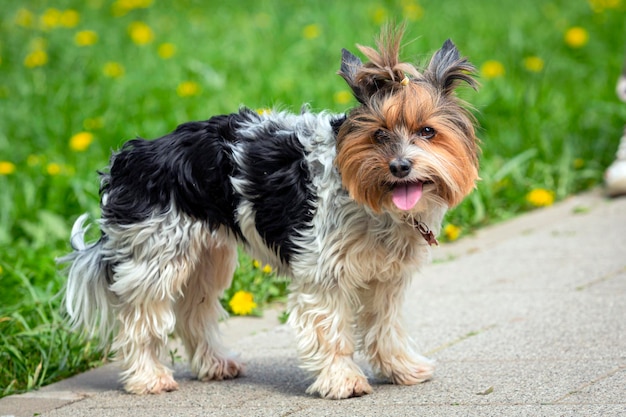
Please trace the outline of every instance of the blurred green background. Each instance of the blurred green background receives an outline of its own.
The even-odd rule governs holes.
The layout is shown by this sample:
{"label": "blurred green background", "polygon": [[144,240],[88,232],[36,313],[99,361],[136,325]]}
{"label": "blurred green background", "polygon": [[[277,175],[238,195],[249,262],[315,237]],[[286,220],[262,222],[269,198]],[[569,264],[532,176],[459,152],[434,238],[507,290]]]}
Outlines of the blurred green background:
{"label": "blurred green background", "polygon": [[[85,211],[98,216],[98,170],[106,166],[110,152],[134,136],[154,138],[173,130],[179,123],[237,110],[242,104],[257,110],[279,108],[297,112],[304,102],[316,110],[345,111],[355,104],[338,71],[342,46],[356,52],[355,43],[371,45],[382,24],[392,20],[408,22],[402,54],[405,59],[423,65],[448,37],[479,69],[480,92],[465,90],[459,93],[476,108],[482,142],[481,178],[477,191],[448,215],[443,239],[453,240],[476,228],[558,200],[601,183],[603,171],[614,156],[626,115],[626,105],[618,102],[614,90],[626,50],[626,0],[512,1],[508,0],[442,1],[431,0],[285,1],[32,0],[0,2],[0,395],[31,389],[99,363],[105,355],[79,335],[69,333],[60,314],[60,295],[64,279],[53,260],[69,250],[68,237],[74,219]],[[234,291],[250,292],[259,306],[284,296],[285,282],[275,279],[268,268],[243,256],[234,286],[224,297],[225,308]]]}

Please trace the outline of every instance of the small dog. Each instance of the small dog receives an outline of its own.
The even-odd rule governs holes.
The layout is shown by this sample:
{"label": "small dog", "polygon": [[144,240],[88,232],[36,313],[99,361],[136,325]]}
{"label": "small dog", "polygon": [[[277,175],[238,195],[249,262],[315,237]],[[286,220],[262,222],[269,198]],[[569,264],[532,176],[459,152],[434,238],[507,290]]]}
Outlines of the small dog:
{"label": "small dog", "polygon": [[384,28],[374,48],[357,46],[370,61],[366,63],[343,49],[340,73],[360,103],[346,114],[271,112],[263,115],[242,107],[237,113],[181,124],[174,132],[155,140],[132,139],[111,157],[109,169],[101,174],[101,237],[96,243],[85,244],[85,214],[73,226],[71,242],[74,251],[59,261],[69,263],[65,305],[73,327],[97,332],[105,342],[114,334],[112,348],[123,367],[122,380],[128,393],[145,394],[178,389],[171,370],[159,360],[172,331],[181,338],[190,357],[190,368],[200,381],[237,378],[243,365],[220,344],[218,322],[225,314],[218,300],[231,281],[237,262],[237,247],[240,243],[252,256],[275,266],[279,274],[291,277],[288,307],[302,365],[316,378],[306,392],[337,400],[373,392],[365,375],[352,358],[357,350],[363,352],[375,371],[395,384],[410,385],[428,380],[433,374],[433,363],[416,353],[400,321],[403,296],[413,274],[430,259],[430,250],[447,209],[458,204],[473,189],[478,178],[478,141],[475,135],[475,121],[467,105],[456,96],[455,90],[463,81],[476,89],[475,69],[448,39],[422,70],[397,58],[404,28]]}

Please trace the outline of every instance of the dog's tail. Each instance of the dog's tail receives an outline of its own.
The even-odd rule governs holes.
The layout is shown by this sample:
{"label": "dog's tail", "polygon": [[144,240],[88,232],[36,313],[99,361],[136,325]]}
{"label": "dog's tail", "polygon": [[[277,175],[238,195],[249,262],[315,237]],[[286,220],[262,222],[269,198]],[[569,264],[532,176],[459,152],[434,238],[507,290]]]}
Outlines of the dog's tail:
{"label": "dog's tail", "polygon": [[67,271],[68,278],[65,288],[64,306],[72,329],[84,331],[91,337],[97,334],[102,345],[106,343],[112,334],[115,323],[112,308],[116,296],[109,290],[111,265],[106,260],[103,251],[103,243],[107,236],[102,236],[97,242],[90,244],[85,243],[85,235],[90,226],[84,226],[88,215],[83,213],[76,221],[72,229],[70,241],[73,252],[57,260],[59,264],[68,264]]}

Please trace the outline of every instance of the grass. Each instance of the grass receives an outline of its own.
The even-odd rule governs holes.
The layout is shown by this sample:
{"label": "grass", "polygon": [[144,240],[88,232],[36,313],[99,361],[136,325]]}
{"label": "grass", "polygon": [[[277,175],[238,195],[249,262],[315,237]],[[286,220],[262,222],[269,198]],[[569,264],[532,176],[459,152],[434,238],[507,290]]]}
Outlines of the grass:
{"label": "grass", "polygon": [[[72,222],[82,211],[98,215],[98,186],[96,170],[106,166],[109,153],[134,136],[153,138],[170,131],[181,122],[236,110],[242,103],[256,110],[276,106],[297,112],[302,103],[309,103],[314,110],[346,111],[355,101],[346,99],[346,86],[336,74],[342,46],[356,52],[355,43],[370,44],[381,23],[388,19],[409,21],[403,56],[422,64],[449,36],[481,71],[481,92],[463,91],[462,95],[476,107],[483,148],[481,178],[477,190],[446,218],[462,234],[535,207],[526,197],[531,190],[545,190],[549,203],[601,183],[603,169],[611,162],[626,115],[626,107],[615,99],[614,86],[624,56],[626,3],[622,0],[556,0],[444,2],[433,0],[363,0],[359,2],[242,0],[229,2],[191,0],[151,2],[144,0],[35,0],[0,3],[0,350],[0,396],[35,388],[100,363],[104,354],[80,336],[69,332],[60,313],[60,296],[64,278],[53,261],[69,249],[67,240]],[[237,290],[252,291],[259,306],[284,295],[285,283],[274,279],[244,256],[232,290],[225,296],[224,305]],[[82,146],[69,140],[79,132],[84,132]]]}

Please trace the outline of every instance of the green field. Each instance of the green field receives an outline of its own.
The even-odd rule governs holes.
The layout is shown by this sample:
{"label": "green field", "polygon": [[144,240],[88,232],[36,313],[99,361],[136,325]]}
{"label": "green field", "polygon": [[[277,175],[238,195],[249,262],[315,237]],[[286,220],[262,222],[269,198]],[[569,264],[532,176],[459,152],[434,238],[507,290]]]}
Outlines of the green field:
{"label": "green field", "polygon": [[[297,112],[304,102],[316,110],[344,111],[354,104],[342,79],[337,74],[342,46],[356,52],[355,43],[371,45],[382,23],[391,20],[408,22],[402,56],[421,65],[449,37],[480,71],[481,91],[465,90],[460,94],[476,108],[482,143],[481,181],[476,191],[447,217],[447,237],[449,241],[486,224],[502,220],[601,183],[604,168],[612,161],[626,116],[626,106],[616,99],[614,88],[626,50],[626,0],[511,1],[507,0],[464,1],[412,0],[388,1],[258,1],[27,0],[0,2],[0,396],[38,387],[100,363],[103,355],[93,344],[68,331],[59,309],[64,278],[53,260],[69,250],[68,237],[74,219],[85,211],[98,216],[98,170],[106,166],[110,152],[134,136],[154,138],[173,130],[179,123],[237,110],[242,104],[255,109],[280,108]],[[258,307],[283,295],[285,283],[271,278],[271,272],[244,256],[233,289],[224,298],[225,307],[236,289],[251,292]]]}

